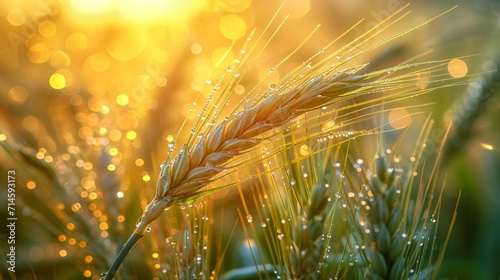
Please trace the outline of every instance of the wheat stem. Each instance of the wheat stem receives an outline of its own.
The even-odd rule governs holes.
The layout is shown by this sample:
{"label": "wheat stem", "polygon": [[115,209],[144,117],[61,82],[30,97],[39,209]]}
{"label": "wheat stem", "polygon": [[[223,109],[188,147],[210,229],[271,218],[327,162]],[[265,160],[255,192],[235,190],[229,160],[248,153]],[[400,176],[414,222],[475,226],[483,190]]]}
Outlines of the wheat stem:
{"label": "wheat stem", "polygon": [[143,236],[135,232],[134,232],[127,241],[119,253],[109,270],[101,276],[104,276],[104,280],[109,280],[113,279],[114,276],[125,258],[133,247]]}

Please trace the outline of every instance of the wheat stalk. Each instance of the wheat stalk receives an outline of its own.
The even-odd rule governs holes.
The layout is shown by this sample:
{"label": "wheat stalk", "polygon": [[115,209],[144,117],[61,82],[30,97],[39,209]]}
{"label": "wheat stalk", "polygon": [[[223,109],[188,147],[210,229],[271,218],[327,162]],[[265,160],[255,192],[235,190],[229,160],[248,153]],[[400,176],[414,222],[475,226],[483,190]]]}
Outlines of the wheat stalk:
{"label": "wheat stalk", "polygon": [[[231,114],[221,122],[212,127],[222,110],[208,104],[214,99],[210,97],[203,110],[202,117],[212,116],[212,121],[202,121],[196,124],[188,141],[181,148],[178,154],[172,158],[170,154],[162,165],[157,183],[155,196],[145,209],[130,240],[125,245],[104,279],[111,279],[128,252],[132,247],[149,229],[149,225],[159,217],[164,209],[174,204],[187,202],[214,190],[199,192],[205,187],[215,180],[220,174],[235,166],[230,166],[236,157],[251,150],[263,140],[267,134],[293,119],[317,108],[351,99],[356,96],[396,90],[415,88],[419,83],[418,75],[422,72],[432,72],[436,68],[442,66],[443,62],[428,62],[431,66],[426,69],[396,75],[394,74],[423,64],[408,64],[363,74],[359,74],[365,65],[355,67],[345,68],[345,64],[357,57],[430,22],[433,19],[378,42],[368,47],[363,51],[339,61],[333,58],[340,53],[349,52],[362,45],[379,32],[370,31],[317,64],[302,66],[293,71],[270,89],[252,97],[253,101],[244,106],[240,112]],[[215,91],[222,86],[226,93],[216,100],[224,102],[227,98],[236,75],[229,76],[229,81],[217,84]],[[248,100],[251,96],[247,96],[243,100]],[[404,15],[394,21],[400,20]],[[389,72],[391,77],[387,78]]]}
{"label": "wheat stalk", "polygon": [[420,144],[427,140],[432,122],[428,119],[418,138],[411,159],[389,167],[387,161],[388,156],[382,153],[375,157],[375,165],[373,170],[365,170],[357,164],[357,176],[351,176],[347,170],[343,171],[338,185],[346,206],[345,213],[349,227],[353,230],[346,238],[346,246],[352,255],[359,255],[358,261],[367,266],[359,265],[357,271],[359,279],[405,279],[417,275],[422,278],[435,277],[440,261],[433,258],[442,191],[435,201],[436,171],[438,160],[428,177],[422,177],[418,185],[416,174],[422,170],[416,169],[422,161],[423,151]]}

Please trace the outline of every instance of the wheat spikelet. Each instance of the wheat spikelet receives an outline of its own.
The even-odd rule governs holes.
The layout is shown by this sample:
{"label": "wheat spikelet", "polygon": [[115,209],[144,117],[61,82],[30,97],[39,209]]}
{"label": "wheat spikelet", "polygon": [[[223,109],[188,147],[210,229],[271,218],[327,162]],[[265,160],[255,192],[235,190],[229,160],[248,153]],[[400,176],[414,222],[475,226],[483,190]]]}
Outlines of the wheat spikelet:
{"label": "wheat spikelet", "polygon": [[441,196],[435,201],[435,179],[437,162],[427,178],[422,175],[420,185],[415,181],[418,172],[425,172],[417,168],[422,161],[422,152],[420,143],[425,142],[432,125],[426,123],[417,140],[411,159],[400,163],[388,164],[388,158],[393,155],[390,149],[388,155],[382,153],[375,157],[374,168],[366,170],[356,163],[358,176],[353,176],[347,171],[343,172],[338,184],[341,193],[346,206],[345,213],[348,224],[353,230],[351,234],[346,238],[346,245],[353,254],[359,254],[357,272],[359,279],[406,279],[416,275],[427,278],[434,277],[440,262],[433,259]]}

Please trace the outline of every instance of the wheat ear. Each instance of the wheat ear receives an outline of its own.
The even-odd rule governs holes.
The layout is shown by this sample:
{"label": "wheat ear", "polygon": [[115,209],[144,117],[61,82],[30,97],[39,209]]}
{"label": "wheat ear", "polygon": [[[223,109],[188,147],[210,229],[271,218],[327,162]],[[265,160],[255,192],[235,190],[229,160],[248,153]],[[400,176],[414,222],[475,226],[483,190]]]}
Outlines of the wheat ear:
{"label": "wheat ear", "polygon": [[176,157],[170,162],[162,166],[155,196],[153,200],[146,208],[138,223],[136,232],[143,236],[149,224],[155,220],[167,206],[190,197],[199,190],[211,182],[212,178],[227,168],[226,164],[237,155],[241,154],[260,143],[259,136],[272,129],[277,128],[288,121],[306,112],[317,108],[331,102],[334,98],[346,93],[358,90],[365,86],[361,81],[365,77],[351,73],[340,73],[330,78],[318,77],[310,81],[306,86],[297,88],[285,94],[277,95],[272,95],[260,102],[255,106],[246,108],[231,119],[221,123],[208,135],[198,140],[190,150],[185,145]]}

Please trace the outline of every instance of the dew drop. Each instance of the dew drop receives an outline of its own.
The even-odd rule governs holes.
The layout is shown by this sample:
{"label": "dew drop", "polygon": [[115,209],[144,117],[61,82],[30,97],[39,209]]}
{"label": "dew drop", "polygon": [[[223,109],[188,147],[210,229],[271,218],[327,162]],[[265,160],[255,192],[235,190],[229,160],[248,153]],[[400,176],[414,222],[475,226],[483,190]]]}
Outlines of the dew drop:
{"label": "dew drop", "polygon": [[206,81],[205,79],[205,83],[208,85],[211,84],[211,80],[207,79]]}
{"label": "dew drop", "polygon": [[275,91],[276,89],[276,85],[274,84],[270,84],[269,87],[270,90]]}
{"label": "dew drop", "polygon": [[151,232],[152,230],[151,226],[150,228],[149,226],[146,230],[147,233]]}

